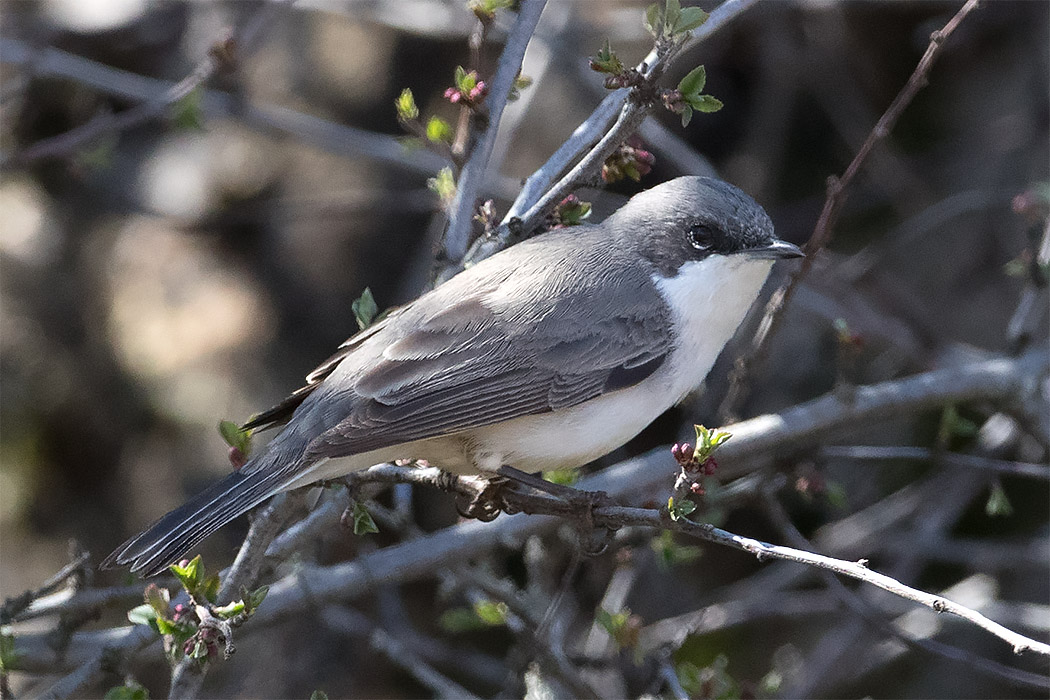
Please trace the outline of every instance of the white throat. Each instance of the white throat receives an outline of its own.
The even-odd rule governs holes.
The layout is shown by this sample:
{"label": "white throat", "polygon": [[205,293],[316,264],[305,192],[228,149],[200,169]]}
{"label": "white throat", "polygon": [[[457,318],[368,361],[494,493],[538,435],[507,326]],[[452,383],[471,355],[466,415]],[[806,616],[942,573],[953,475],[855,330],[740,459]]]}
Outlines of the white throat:
{"label": "white throat", "polygon": [[670,359],[669,378],[674,386],[668,388],[674,395],[675,404],[700,385],[725,346],[733,336],[760,292],[772,267],[773,260],[749,258],[745,253],[727,256],[713,255],[702,260],[686,262],[673,278],[654,276],[653,281],[671,309],[674,318],[676,337],[675,350]]}

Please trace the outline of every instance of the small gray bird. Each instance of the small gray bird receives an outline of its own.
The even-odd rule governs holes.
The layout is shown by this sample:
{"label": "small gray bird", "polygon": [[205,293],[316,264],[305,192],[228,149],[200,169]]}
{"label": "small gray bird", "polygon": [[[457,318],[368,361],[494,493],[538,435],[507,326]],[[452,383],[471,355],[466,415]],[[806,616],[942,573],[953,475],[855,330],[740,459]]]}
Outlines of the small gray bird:
{"label": "small gray bird", "polygon": [[621,446],[700,384],[754,302],[776,259],[802,256],[799,247],[775,238],[771,221],[760,206],[735,186],[710,178],[681,177],[638,194],[600,224],[576,226],[539,235],[484,260],[354,336],[307,377],[307,384],[279,405],[252,420],[248,427],[268,427],[286,422],[283,429],[245,465],[121,546],[102,565],[126,565],[146,575],[157,574],[217,529],[277,493],[398,459],[421,459],[455,473],[493,473],[504,464],[528,472],[583,465]]}

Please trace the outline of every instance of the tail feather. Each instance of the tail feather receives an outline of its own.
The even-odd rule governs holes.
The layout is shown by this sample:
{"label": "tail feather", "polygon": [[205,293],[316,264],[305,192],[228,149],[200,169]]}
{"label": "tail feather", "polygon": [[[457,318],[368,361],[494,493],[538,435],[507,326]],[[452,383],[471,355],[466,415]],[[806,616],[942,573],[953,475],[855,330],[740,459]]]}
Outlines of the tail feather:
{"label": "tail feather", "polygon": [[208,536],[226,524],[281,490],[288,475],[283,470],[269,473],[256,472],[247,475],[243,469],[229,475],[193,498],[185,504],[162,517],[143,532],[124,543],[103,562],[102,568],[110,568],[120,565],[130,565],[130,570],[148,577],[160,573]]}

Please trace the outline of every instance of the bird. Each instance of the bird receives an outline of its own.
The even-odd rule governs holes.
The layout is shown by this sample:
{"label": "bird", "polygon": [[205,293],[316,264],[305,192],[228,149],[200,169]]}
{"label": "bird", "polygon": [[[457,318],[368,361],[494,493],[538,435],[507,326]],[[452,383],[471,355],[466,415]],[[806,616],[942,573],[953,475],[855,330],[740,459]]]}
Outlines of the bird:
{"label": "bird", "polygon": [[281,403],[246,423],[245,428],[282,428],[242,466],[116,549],[102,566],[125,566],[145,576],[157,575],[222,526],[276,494],[399,459],[423,461],[455,474],[494,474],[503,464],[526,473],[584,465],[618,448],[699,387],[757,299],[775,260],[803,256],[800,248],[775,236],[771,219],[757,202],[733,185],[710,177],[681,176],[636,194],[603,221],[550,230],[496,253],[378,320],[339,346],[336,352],[307,376],[306,384]]}

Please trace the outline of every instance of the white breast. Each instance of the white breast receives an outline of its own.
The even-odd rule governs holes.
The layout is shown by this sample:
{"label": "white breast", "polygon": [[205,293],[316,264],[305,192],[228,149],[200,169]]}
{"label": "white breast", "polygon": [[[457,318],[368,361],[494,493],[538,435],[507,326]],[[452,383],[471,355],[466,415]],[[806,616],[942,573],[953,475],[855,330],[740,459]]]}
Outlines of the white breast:
{"label": "white breast", "polygon": [[751,259],[743,255],[716,256],[700,261],[688,261],[674,278],[654,278],[654,282],[672,310],[677,344],[668,360],[650,377],[638,385],[614,392],[571,408],[547,414],[529,416],[471,431],[475,466],[482,470],[498,468],[503,463],[525,471],[534,471],[582,465],[617,448],[636,435],[658,416],[699,386],[755,301],[772,266],[772,261]]}

